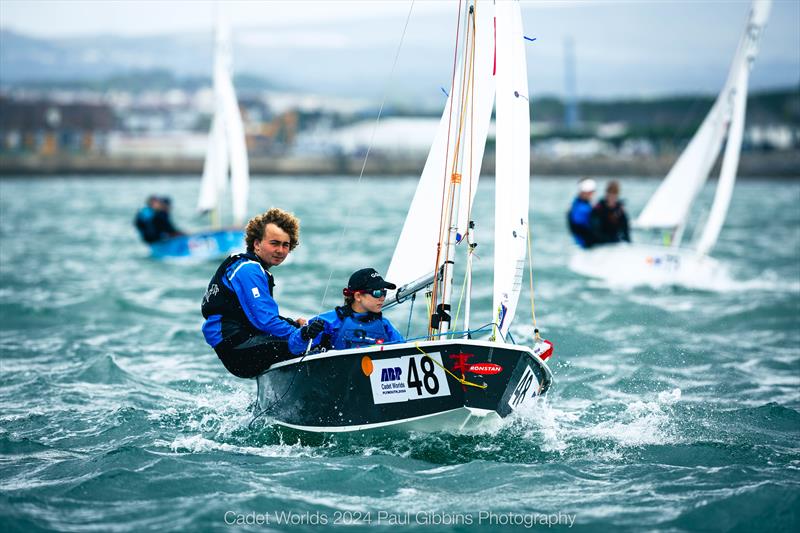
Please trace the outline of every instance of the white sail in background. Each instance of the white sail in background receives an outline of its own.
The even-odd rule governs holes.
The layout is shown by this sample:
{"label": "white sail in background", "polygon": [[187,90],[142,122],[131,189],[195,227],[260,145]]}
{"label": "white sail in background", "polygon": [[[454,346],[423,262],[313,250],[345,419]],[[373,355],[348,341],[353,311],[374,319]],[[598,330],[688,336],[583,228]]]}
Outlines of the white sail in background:
{"label": "white sail in background", "polygon": [[523,35],[520,7],[519,2],[498,2],[496,10],[497,46],[496,98],[496,152],[494,265],[493,320],[504,339],[514,317],[520,293],[525,264],[528,230],[530,155],[530,111],[529,107],[525,43]]}
{"label": "white sail in background", "polygon": [[[390,264],[386,278],[401,286],[429,274],[438,268],[436,264],[438,236],[444,194],[454,169],[461,174],[461,196],[457,200],[460,234],[465,234],[467,219],[476,190],[490,121],[495,88],[493,77],[494,63],[494,48],[493,5],[488,2],[479,2],[475,10],[474,83],[462,83],[463,63],[459,66],[436,134]],[[454,163],[453,158],[457,142],[461,143],[460,148],[461,158]],[[462,99],[462,92],[467,90],[466,98]],[[466,27],[462,18],[461,27]]]}
{"label": "white sail in background", "polygon": [[698,254],[707,254],[716,242],[727,214],[735,183],[742,141],[746,111],[749,73],[758,52],[758,42],[768,17],[772,0],[763,0],[753,4],[746,32],[740,44],[735,65],[737,69],[730,96],[733,110],[722,166],[713,204],[707,221],[697,245]]}
{"label": "white sail in background", "polygon": [[[680,234],[688,216],[692,203],[704,184],[718,156],[734,115],[734,95],[737,91],[746,93],[747,75],[741,76],[742,67],[747,69],[755,56],[757,38],[761,33],[769,12],[770,0],[754,0],[747,27],[741,40],[728,77],[725,86],[698,130],[686,148],[634,223],[639,228],[669,228],[678,229]],[[737,163],[740,140],[735,148]],[[672,243],[677,246],[679,242],[679,238]],[[741,86],[742,79],[746,85]]]}
{"label": "white sail in background", "polygon": [[233,221],[235,225],[242,225],[247,215],[247,201],[249,185],[249,169],[243,125],[232,81],[232,71],[229,29],[219,17],[215,43],[215,55],[213,81],[214,95],[214,112],[198,202],[198,211],[214,211],[219,209],[220,200],[227,187],[228,173],[230,168]]}

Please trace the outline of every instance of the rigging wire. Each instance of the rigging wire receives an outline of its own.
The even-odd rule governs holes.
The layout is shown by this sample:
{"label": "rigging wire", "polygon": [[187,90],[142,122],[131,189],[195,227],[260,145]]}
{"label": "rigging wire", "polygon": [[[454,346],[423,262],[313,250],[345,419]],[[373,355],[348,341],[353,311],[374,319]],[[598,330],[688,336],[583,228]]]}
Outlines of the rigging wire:
{"label": "rigging wire", "polygon": [[[461,1],[458,5],[456,36],[454,48],[453,63],[450,91],[451,96],[448,111],[448,119],[447,138],[445,154],[441,194],[442,201],[440,209],[440,219],[435,263],[432,268],[434,272],[438,271],[441,257],[443,214],[445,209],[445,197],[446,185],[448,181],[447,170],[447,162],[450,151],[450,145],[454,99],[455,97],[455,83],[458,61],[458,54],[459,38],[461,30],[461,12],[462,14]],[[438,280],[435,276],[433,283],[428,316],[430,317],[433,310],[436,306],[438,290]],[[432,336],[433,330],[429,317],[428,330],[428,336]]]}
{"label": "rigging wire", "polygon": [[[380,121],[391,83],[400,54],[414,6],[414,0],[412,0],[409,9],[400,39],[395,54],[390,73],[387,79],[381,103],[375,121],[359,175],[356,184],[356,190],[360,187],[367,163],[374,141],[378,125]],[[337,244],[335,257],[339,257],[343,241],[349,227],[354,204],[349,203],[340,235]],[[325,302],[334,272],[332,267],[326,284],[321,303],[321,308],[325,310]]]}
{"label": "rigging wire", "polygon": [[[461,70],[461,81],[455,139],[450,176],[447,176],[447,163],[445,167],[445,174],[442,185],[442,205],[440,213],[440,219],[435,268],[439,266],[441,257],[443,240],[445,243],[445,256],[441,264],[445,265],[452,260],[449,255],[450,229],[453,223],[454,202],[460,202],[460,198],[455,198],[456,186],[461,184],[461,168],[463,164],[464,152],[462,148],[462,139],[464,135],[466,118],[468,107],[474,105],[474,83],[475,35],[476,31],[475,2],[470,8],[467,15],[467,23],[464,28],[464,60]],[[440,293],[443,299],[447,291],[449,281],[448,276],[444,276],[439,287],[438,279],[434,279],[433,294],[434,292],[433,308],[435,313],[438,307],[437,303]],[[448,123],[448,150],[445,155],[445,161],[448,160],[450,137],[451,123]],[[451,98],[449,118],[452,122],[454,103]],[[433,325],[429,323],[429,336],[433,336]],[[455,70],[454,68],[453,85],[455,82]],[[456,44],[456,53],[458,49],[458,38]],[[447,190],[447,200],[445,200],[445,190]],[[451,93],[455,92],[454,85]]]}

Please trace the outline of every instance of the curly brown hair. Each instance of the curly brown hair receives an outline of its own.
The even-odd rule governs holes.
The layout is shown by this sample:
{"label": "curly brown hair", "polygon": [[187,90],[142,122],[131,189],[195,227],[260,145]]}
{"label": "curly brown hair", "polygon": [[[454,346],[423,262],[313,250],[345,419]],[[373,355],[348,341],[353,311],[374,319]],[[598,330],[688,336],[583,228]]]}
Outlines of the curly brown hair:
{"label": "curly brown hair", "polygon": [[271,223],[277,226],[288,234],[290,238],[290,251],[295,249],[299,244],[300,220],[292,213],[273,207],[264,213],[254,217],[248,222],[245,230],[247,251],[254,252],[254,243],[263,238],[266,226]]}

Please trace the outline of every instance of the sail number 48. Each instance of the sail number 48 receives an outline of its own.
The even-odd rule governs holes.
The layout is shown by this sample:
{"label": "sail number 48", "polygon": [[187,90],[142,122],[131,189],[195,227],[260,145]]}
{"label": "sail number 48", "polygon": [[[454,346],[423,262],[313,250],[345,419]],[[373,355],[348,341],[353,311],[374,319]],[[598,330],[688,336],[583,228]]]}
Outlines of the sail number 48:
{"label": "sail number 48", "polygon": [[[526,369],[508,401],[508,405],[513,409],[515,409],[521,405],[526,399],[534,396],[539,384],[530,366],[526,366]],[[533,392],[529,394],[533,385]]]}
{"label": "sail number 48", "polygon": [[420,365],[423,376],[421,380],[417,368],[416,357],[409,357],[408,376],[408,380],[407,384],[410,389],[416,389],[418,397],[423,395],[422,389],[424,388],[428,395],[436,395],[439,390],[439,381],[436,375],[434,363],[429,356],[425,355],[420,359]]}

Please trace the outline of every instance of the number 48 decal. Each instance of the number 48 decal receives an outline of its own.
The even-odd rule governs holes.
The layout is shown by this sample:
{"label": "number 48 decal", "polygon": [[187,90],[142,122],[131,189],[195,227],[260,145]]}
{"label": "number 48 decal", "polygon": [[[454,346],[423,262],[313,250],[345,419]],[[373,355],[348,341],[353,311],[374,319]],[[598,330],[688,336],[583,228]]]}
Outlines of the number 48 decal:
{"label": "number 48 decal", "polygon": [[422,390],[423,386],[428,395],[436,395],[439,391],[439,381],[436,375],[434,364],[430,357],[426,355],[420,359],[420,365],[423,375],[422,381],[420,380],[417,368],[416,357],[409,357],[408,380],[407,384],[410,389],[416,389],[418,397],[423,395]]}
{"label": "number 48 decal", "polygon": [[538,389],[538,382],[530,366],[526,366],[525,372],[524,372],[522,377],[518,383],[508,402],[509,405],[513,410],[523,403],[527,397],[532,385],[536,382],[534,390]]}

